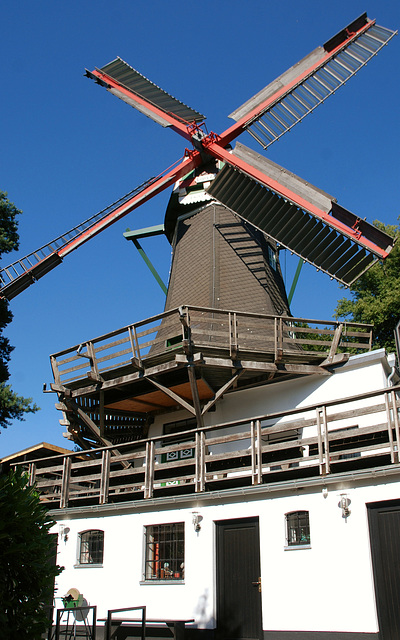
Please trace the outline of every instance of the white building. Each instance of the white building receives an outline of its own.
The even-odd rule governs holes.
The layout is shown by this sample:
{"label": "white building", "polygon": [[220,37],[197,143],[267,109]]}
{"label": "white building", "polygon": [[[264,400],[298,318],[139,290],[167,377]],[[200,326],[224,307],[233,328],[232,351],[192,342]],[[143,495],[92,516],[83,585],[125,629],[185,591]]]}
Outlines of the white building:
{"label": "white building", "polygon": [[[206,413],[203,430],[192,426],[193,415],[184,409],[157,413],[146,437],[132,444],[101,448],[102,457],[82,460],[82,453],[66,457],[56,466],[36,470],[36,479],[57,523],[52,531],[58,534],[57,563],[66,567],[56,582],[56,607],[63,607],[61,599],[72,587],[78,590],[89,605],[97,605],[97,618],[106,618],[108,610],[145,605],[148,619],[187,620],[186,633],[189,637],[289,639],[322,638],[392,638],[390,629],[398,629],[400,618],[395,605],[398,594],[398,537],[400,525],[398,387],[394,360],[379,350],[353,356],[322,374],[313,374],[226,392],[216,404],[215,411]],[[186,419],[188,434],[167,438],[165,426],[172,423],[181,429]],[[116,464],[116,460],[132,462],[131,468]],[[108,451],[115,451],[110,473]],[[126,619],[138,612],[125,612]],[[63,470],[63,482],[57,474]]]}

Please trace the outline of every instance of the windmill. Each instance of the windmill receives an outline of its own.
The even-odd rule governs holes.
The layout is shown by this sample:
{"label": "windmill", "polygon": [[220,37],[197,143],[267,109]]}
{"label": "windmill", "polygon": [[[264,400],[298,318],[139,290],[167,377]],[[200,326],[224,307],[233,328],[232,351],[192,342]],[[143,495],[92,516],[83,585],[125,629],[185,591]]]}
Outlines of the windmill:
{"label": "windmill", "polygon": [[[86,70],[86,76],[163,127],[168,127],[183,137],[190,147],[173,167],[142,184],[116,202],[54,240],[0,271],[2,296],[11,299],[59,264],[69,254],[91,238],[165,189],[174,186],[162,229],[173,247],[173,258],[165,308],[166,312],[186,304],[201,308],[288,317],[289,306],[279,264],[279,248],[285,248],[348,287],[377,261],[385,259],[393,248],[393,239],[344,207],[333,197],[238,142],[232,149],[233,142],[246,131],[266,150],[342,86],[390,41],[396,32],[379,26],[364,14],[296,64],[230,115],[235,123],[221,134],[206,131],[204,116],[171,96],[119,58],[93,71]],[[212,392],[202,409],[192,361],[186,361],[193,401],[192,412],[200,425],[204,412],[243,374],[243,365],[237,362],[237,353],[231,344],[230,356],[237,370],[232,375],[232,364],[223,364],[218,371],[211,364],[206,379]],[[127,392],[119,396],[117,389],[107,399],[97,386],[87,389],[81,395],[92,396],[91,414],[99,415],[100,405],[114,411],[124,411]],[[133,358],[131,365],[140,369],[137,395],[152,385],[179,402],[179,396],[169,389],[181,379],[168,380],[145,374],[142,363]],[[169,325],[164,318],[158,331],[159,340],[150,349],[150,356],[155,357],[171,345]],[[65,398],[65,387],[55,385],[62,401],[59,408],[82,413],[82,409]],[[255,353],[254,330],[246,329],[242,343],[249,352]],[[255,330],[266,335],[274,331],[274,323],[266,319]],[[306,369],[311,359],[298,353],[297,361]],[[77,355],[93,362],[94,356],[78,348]],[[282,326],[281,337],[291,339],[289,327]],[[102,384],[102,377],[92,370],[92,381]],[[208,314],[210,327],[215,325],[215,312]],[[255,375],[248,374],[248,384],[255,384]],[[117,440],[100,438],[96,440],[106,444]],[[206,326],[210,349],[213,339]],[[275,350],[273,368],[280,357]],[[90,430],[97,419],[85,423]],[[152,231],[144,230],[143,235],[152,235]]]}
{"label": "windmill", "polygon": [[[220,203],[224,209],[223,221],[215,223],[226,244],[236,248],[243,239],[235,236],[235,223],[239,234],[243,232],[255,246],[264,245],[276,276],[271,277],[278,292],[272,305],[279,314],[288,309],[275,252],[276,244],[289,250],[345,285],[350,285],[377,260],[385,258],[391,250],[392,239],[338,204],[336,199],[240,144],[231,151],[230,144],[246,130],[265,149],[296,125],[345,83],[389,42],[396,32],[378,26],[364,14],[296,64],[230,115],[236,123],[221,134],[205,131],[204,116],[166,93],[119,58],[100,68],[85,73],[88,77],[162,126],[171,128],[193,146],[185,150],[184,159],[156,178],[152,178],[82,223],[0,271],[1,295],[11,299],[59,264],[67,255],[100,232],[154,196],[186,177],[186,184],[180,185],[181,191],[192,183],[209,185],[206,191],[208,195],[198,196],[198,204],[207,200]],[[165,224],[166,235],[172,241],[179,209],[169,204]],[[197,196],[191,196],[189,209],[194,210]],[[174,297],[170,287],[169,297]]]}

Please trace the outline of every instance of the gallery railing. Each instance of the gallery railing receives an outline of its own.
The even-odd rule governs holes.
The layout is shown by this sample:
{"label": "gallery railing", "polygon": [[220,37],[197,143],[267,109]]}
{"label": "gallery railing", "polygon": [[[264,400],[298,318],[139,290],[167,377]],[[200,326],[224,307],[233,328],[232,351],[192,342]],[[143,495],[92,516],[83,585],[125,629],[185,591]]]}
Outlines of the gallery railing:
{"label": "gallery railing", "polygon": [[161,436],[118,445],[119,453],[115,454],[112,446],[34,461],[22,464],[45,502],[53,509],[84,505],[147,499],[172,494],[211,491],[227,488],[257,485],[307,477],[326,477],[345,471],[399,464],[400,432],[399,427],[400,385],[393,387],[327,402],[289,410],[187,431],[171,436]]}
{"label": "gallery railing", "polygon": [[272,360],[277,362],[286,357],[307,357],[317,360],[332,359],[338,350],[356,352],[370,350],[372,343],[372,325],[332,321],[312,320],[289,317],[237,312],[186,306],[157,315],[71,347],[50,356],[56,385],[69,385],[88,378],[98,380],[106,373],[126,368],[141,367],[153,358],[172,358],[176,352],[187,352],[191,350],[220,351],[234,359],[241,354],[270,355]]}

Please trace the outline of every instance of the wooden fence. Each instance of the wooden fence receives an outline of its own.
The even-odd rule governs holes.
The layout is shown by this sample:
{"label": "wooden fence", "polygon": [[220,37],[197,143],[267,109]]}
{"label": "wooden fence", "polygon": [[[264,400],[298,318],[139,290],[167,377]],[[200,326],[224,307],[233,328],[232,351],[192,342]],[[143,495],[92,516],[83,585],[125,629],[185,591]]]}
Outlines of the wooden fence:
{"label": "wooden fence", "polygon": [[322,361],[325,357],[332,357],[338,351],[365,351],[372,347],[372,326],[355,323],[343,323],[332,321],[312,320],[289,317],[227,311],[197,307],[180,307],[73,346],[50,356],[55,381],[57,385],[70,385],[88,378],[98,381],[106,372],[110,375],[127,367],[142,367],[144,361],[161,357],[173,357],[177,351],[198,350],[222,350],[234,359],[241,353],[271,354],[272,360],[276,362],[287,356],[313,357]]}
{"label": "wooden fence", "polygon": [[190,430],[171,436],[160,436],[130,443],[118,445],[119,453],[115,455],[112,446],[34,461],[23,464],[29,473],[31,484],[35,484],[43,500],[52,508],[146,499],[171,494],[211,491],[236,486],[247,486],[313,476],[324,476],[348,469],[368,468],[399,463],[400,434],[399,429],[399,386],[328,402],[228,423]]}

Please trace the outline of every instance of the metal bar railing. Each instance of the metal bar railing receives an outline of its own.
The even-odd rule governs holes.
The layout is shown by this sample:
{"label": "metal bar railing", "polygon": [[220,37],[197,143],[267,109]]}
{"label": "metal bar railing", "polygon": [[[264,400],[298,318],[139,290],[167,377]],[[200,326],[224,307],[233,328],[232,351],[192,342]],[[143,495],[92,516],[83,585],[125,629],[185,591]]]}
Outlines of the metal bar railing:
{"label": "metal bar railing", "polygon": [[[145,640],[146,636],[146,606],[136,606],[134,607],[129,607],[117,609],[109,610],[107,615],[105,635],[105,640],[111,640],[112,636],[111,633],[111,629],[113,621],[112,616],[116,613],[124,613],[129,611],[142,610],[141,627],[141,640]],[[127,618],[123,620],[129,622],[134,620]],[[122,620],[118,620],[115,624],[121,624]]]}

